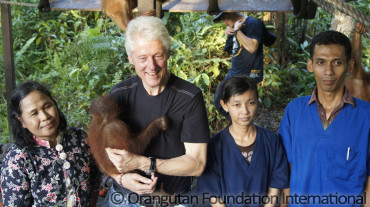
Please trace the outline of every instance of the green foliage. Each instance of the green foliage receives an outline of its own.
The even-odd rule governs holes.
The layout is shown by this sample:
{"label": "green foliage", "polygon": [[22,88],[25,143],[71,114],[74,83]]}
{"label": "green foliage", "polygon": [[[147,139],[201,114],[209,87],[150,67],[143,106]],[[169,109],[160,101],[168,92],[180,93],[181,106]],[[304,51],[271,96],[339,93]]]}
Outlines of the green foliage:
{"label": "green foliage", "polygon": [[[53,11],[49,13],[40,13],[35,8],[12,6],[13,39],[17,85],[26,80],[35,80],[49,85],[61,109],[66,116],[70,126],[86,128],[90,118],[88,114],[89,105],[93,99],[107,92],[114,84],[133,75],[135,71],[128,61],[124,46],[125,39],[122,33],[114,23],[101,12],[73,11]],[[216,88],[226,75],[231,65],[229,56],[222,51],[225,42],[224,27],[222,23],[215,24],[211,21],[214,17],[204,13],[170,13],[166,12],[163,18],[172,37],[171,57],[168,62],[169,70],[176,75],[195,84],[202,89],[207,109],[210,128],[213,134],[225,127],[229,123],[218,113],[213,104],[214,93]],[[289,54],[286,60],[286,64],[281,66],[273,63],[265,65],[265,80],[258,89],[261,106],[268,108],[283,107],[291,100],[296,97],[310,94],[314,86],[314,77],[306,70],[306,61],[308,57],[308,49],[311,38],[317,33],[330,27],[331,16],[319,8],[315,20],[296,20],[290,13],[287,24],[287,37],[286,54]],[[0,69],[0,134],[1,142],[8,142],[9,137],[5,94],[5,76],[4,71]],[[369,56],[370,52],[369,41],[364,39],[364,66],[368,71],[370,63]],[[364,0],[359,0],[351,3],[369,16],[368,3]],[[277,48],[272,47],[264,54],[272,59],[271,53]],[[247,14],[261,19],[263,12]],[[3,61],[1,53],[0,65],[3,69]],[[39,0],[28,0],[36,4]]]}
{"label": "green foliage", "polygon": [[204,98],[206,103],[211,132],[217,132],[225,126],[224,120],[213,105],[214,91],[224,77],[231,65],[222,50],[225,43],[224,30],[221,24],[213,24],[212,19],[213,17],[203,13],[186,13],[182,14],[166,13],[164,18],[168,25],[172,25],[168,29],[173,38],[173,42],[171,50],[173,54],[169,60],[169,68],[171,72],[178,76],[195,84],[203,90]]}

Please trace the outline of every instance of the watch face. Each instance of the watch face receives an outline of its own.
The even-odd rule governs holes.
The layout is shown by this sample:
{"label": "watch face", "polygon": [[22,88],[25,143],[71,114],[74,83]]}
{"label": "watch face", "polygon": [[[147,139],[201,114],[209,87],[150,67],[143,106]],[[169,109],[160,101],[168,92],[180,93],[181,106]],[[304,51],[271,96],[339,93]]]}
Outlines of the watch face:
{"label": "watch face", "polygon": [[150,169],[146,170],[145,169],[145,174],[148,176],[150,176],[155,173],[155,171]]}

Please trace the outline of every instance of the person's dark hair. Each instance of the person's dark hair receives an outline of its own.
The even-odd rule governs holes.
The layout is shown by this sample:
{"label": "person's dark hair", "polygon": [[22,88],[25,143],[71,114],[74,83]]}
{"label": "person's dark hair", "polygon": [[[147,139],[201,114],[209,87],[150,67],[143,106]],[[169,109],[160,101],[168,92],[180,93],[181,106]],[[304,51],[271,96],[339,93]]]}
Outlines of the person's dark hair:
{"label": "person's dark hair", "polygon": [[29,94],[34,91],[38,91],[44,94],[50,98],[56,107],[59,115],[59,123],[58,130],[64,130],[67,126],[67,122],[64,115],[60,110],[56,102],[53,98],[49,90],[44,86],[34,81],[26,81],[20,85],[15,89],[13,91],[11,95],[9,107],[10,117],[10,124],[12,124],[13,130],[14,143],[20,147],[24,147],[36,145],[36,141],[33,139],[33,135],[28,129],[24,128],[22,124],[19,119],[22,115],[21,107],[20,104],[23,99]]}
{"label": "person's dark hair", "polygon": [[221,12],[213,19],[214,23],[217,23],[221,21],[230,19],[231,20],[237,20],[239,18],[245,16],[242,13],[238,12]]}
{"label": "person's dark hair", "polygon": [[310,47],[310,57],[311,61],[313,58],[314,49],[316,45],[328,45],[333,44],[340,45],[344,46],[345,52],[346,58],[347,56],[347,61],[350,60],[351,56],[351,52],[352,48],[351,47],[351,43],[348,37],[341,33],[336,31],[328,30],[329,31],[325,31],[321,32],[314,37],[311,42]]}
{"label": "person's dark hair", "polygon": [[247,91],[248,90],[250,90],[254,91],[258,99],[258,93],[256,83],[255,81],[243,75],[237,75],[229,78],[223,83],[222,94],[221,100],[223,100],[226,104],[232,96],[241,94]]}

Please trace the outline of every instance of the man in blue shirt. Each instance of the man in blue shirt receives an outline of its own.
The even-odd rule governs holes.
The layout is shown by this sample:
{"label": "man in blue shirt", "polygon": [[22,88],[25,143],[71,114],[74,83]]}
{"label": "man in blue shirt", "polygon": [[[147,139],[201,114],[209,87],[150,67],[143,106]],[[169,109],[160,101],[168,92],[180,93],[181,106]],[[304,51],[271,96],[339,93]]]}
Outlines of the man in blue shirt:
{"label": "man in blue shirt", "polygon": [[359,206],[370,201],[370,187],[369,183],[370,169],[370,103],[353,97],[344,85],[346,74],[354,63],[351,57],[351,44],[349,39],[340,32],[332,31],[326,31],[320,33],[313,38],[310,48],[310,57],[307,62],[307,69],[314,74],[317,85],[311,96],[300,97],[290,102],[286,109],[280,126],[279,133],[283,141],[291,168],[290,195],[285,195],[283,199],[289,198],[290,206]]}

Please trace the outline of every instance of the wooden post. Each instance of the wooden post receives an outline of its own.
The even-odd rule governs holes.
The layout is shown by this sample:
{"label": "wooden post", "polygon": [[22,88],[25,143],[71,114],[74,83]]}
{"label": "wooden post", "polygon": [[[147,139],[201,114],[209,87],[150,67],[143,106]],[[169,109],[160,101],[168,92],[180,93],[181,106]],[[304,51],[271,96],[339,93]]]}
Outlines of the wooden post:
{"label": "wooden post", "polygon": [[162,4],[162,0],[156,0],[156,8],[155,6],[156,10],[156,17],[162,18],[163,17]]}
{"label": "wooden post", "polygon": [[153,15],[160,18],[162,17],[162,0],[138,0],[138,12],[141,13],[146,13],[150,11],[153,11]]}
{"label": "wooden post", "polygon": [[155,9],[155,0],[138,0],[138,12],[144,12]]}
{"label": "wooden post", "polygon": [[[12,28],[11,21],[11,9],[10,5],[2,4],[1,5],[1,23],[2,27],[3,49],[4,64],[5,74],[6,94],[7,106],[8,110],[9,108],[9,104],[11,92],[14,90],[15,86],[14,58],[13,49]],[[12,131],[12,127],[9,121],[10,116],[9,109],[8,111],[8,119],[10,136],[10,140],[13,141]]]}

